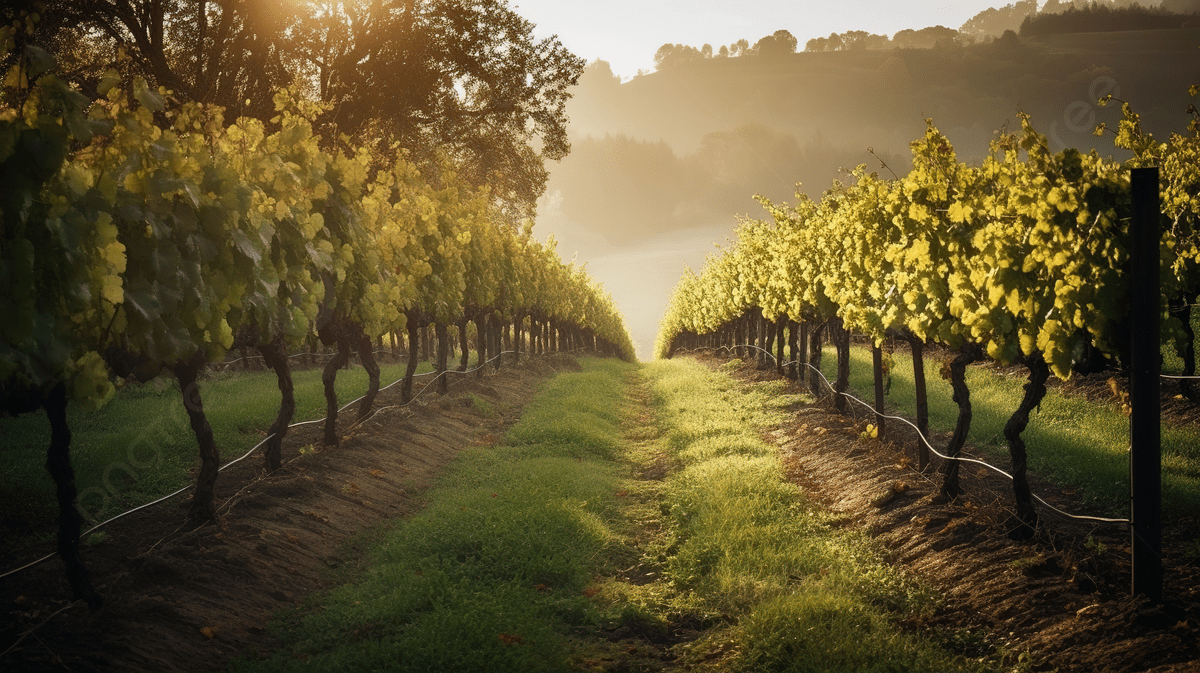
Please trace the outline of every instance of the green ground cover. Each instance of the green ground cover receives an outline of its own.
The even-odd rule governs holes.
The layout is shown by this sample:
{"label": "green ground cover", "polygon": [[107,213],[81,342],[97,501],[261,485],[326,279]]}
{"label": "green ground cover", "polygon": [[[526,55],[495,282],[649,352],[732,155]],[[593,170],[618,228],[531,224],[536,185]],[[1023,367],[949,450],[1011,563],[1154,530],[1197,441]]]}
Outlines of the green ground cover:
{"label": "green ground cover", "polygon": [[[198,462],[197,447],[176,382],[164,377],[146,384],[129,384],[120,389],[113,401],[99,411],[89,413],[71,405],[67,416],[72,433],[71,457],[82,510],[97,521],[174,491],[188,483],[188,473]],[[0,489],[0,507],[7,526],[20,533],[25,528],[31,541],[53,539],[57,509],[53,483],[44,466],[50,433],[45,411],[0,419],[0,464],[4,465]],[[264,438],[278,411],[280,396],[275,373],[264,371],[211,372],[200,384],[204,407],[223,461],[240,456]],[[293,371],[296,410],[293,422],[318,419],[326,415],[320,368]],[[336,387],[342,405],[363,394],[368,384],[365,370],[356,365],[338,372]],[[384,386],[403,376],[404,364],[382,365],[381,381]],[[431,371],[426,363],[418,371]]]}
{"label": "green ground cover", "polygon": [[584,372],[560,375],[547,384],[499,446],[464,448],[452,468],[428,495],[429,507],[383,534],[371,550],[369,570],[351,582],[311,601],[308,609],[286,616],[277,632],[284,645],[271,660],[244,663],[239,670],[290,671],[302,660],[307,670],[472,671],[567,671],[573,628],[595,626],[600,617],[583,591],[621,545],[618,460],[622,445],[621,421],[625,414],[624,375],[634,366],[611,360],[584,359]]}
{"label": "green ground cover", "polygon": [[[238,671],[328,670],[451,671],[685,670],[734,671],[921,671],[997,670],[996,661],[967,660],[947,647],[959,633],[925,640],[896,626],[896,620],[934,610],[937,596],[884,563],[880,551],[864,533],[839,529],[793,485],[784,481],[775,448],[757,434],[800,397],[783,395],[781,383],[762,384],[748,394],[729,378],[688,360],[636,365],[585,357],[582,372],[562,374],[549,382],[498,446],[465,448],[431,492],[426,510],[373,535],[365,569],[340,586],[277,618],[270,631],[279,644],[272,656],[239,661]],[[692,632],[682,641],[672,640],[682,627]]]}
{"label": "green ground cover", "polygon": [[[1116,403],[1097,403],[1051,388],[1023,434],[1028,450],[1030,471],[1078,493],[1080,511],[1071,513],[1125,517],[1129,495],[1129,422]],[[967,382],[971,392],[973,418],[968,441],[993,464],[1005,470],[1009,465],[1007,444],[1002,429],[1020,401],[1026,379],[1024,375],[1004,375],[977,367],[968,368]],[[1164,516],[1180,516],[1200,509],[1200,432],[1193,428],[1164,426],[1162,434],[1163,500]],[[940,377],[941,361],[927,357],[925,367],[931,432],[952,431],[958,412],[949,383]],[[911,356],[896,352],[887,402],[907,418],[915,417],[915,391]],[[851,348],[851,386],[861,399],[873,401],[873,374],[870,349],[856,346]],[[822,372],[832,381],[836,373],[836,351],[830,346],[823,351]]]}

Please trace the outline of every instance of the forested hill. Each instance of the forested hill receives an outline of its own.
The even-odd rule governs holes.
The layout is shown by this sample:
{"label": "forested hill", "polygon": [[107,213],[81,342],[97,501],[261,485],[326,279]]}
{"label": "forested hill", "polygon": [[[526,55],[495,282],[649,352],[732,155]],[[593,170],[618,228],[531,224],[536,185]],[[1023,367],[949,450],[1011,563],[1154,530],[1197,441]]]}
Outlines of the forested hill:
{"label": "forested hill", "polygon": [[602,61],[591,64],[568,109],[574,152],[551,172],[550,194],[558,192],[564,214],[605,233],[610,242],[632,244],[645,230],[644,219],[653,219],[655,232],[697,226],[733,212],[756,213],[749,196],[759,191],[774,199],[790,199],[797,181],[809,195],[816,197],[838,177],[838,168],[863,163],[881,165],[866,149],[871,148],[899,175],[908,170],[907,144],[922,134],[928,117],[950,137],[961,159],[981,159],[996,129],[1013,127],[1018,109],[1031,114],[1036,128],[1050,138],[1051,147],[1097,148],[1102,154],[1117,154],[1110,134],[1097,138],[1092,132],[1101,121],[1115,127],[1120,106],[1097,107],[1096,100],[1106,94],[1131,102],[1149,131],[1160,137],[1187,129],[1188,85],[1200,83],[1200,28],[1053,35],[1038,39],[1009,36],[984,44],[920,49],[864,50],[708,59],[647,74],[621,84]]}

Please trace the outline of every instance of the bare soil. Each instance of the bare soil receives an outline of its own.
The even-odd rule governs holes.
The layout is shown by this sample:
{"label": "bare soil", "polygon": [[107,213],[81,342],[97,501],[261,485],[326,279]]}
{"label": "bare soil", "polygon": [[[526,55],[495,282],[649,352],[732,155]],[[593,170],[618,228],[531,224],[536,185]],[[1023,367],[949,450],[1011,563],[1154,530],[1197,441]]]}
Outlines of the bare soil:
{"label": "bare soil", "polygon": [[[522,361],[483,378],[461,376],[445,398],[427,394],[405,409],[399,406],[399,386],[382,393],[374,406],[381,411],[354,429],[354,407],[339,416],[340,446],[301,454],[301,447],[321,446],[322,423],[293,428],[284,440],[284,468],[267,475],[256,455],[222,472],[217,484],[219,523],[190,528],[184,524],[187,494],[109,524],[104,543],[84,549],[84,559],[106,603],[94,613],[80,602],[73,602],[57,558],[0,581],[0,671],[226,671],[230,659],[262,648],[268,619],[277,610],[297,605],[309,593],[328,586],[358,564],[372,528],[422,508],[422,494],[464,446],[491,445],[520,414],[543,380],[559,371],[579,369],[578,363],[568,356],[546,356]],[[0,561],[6,569],[25,561],[0,551]],[[487,402],[495,412],[475,404],[471,394]]]}
{"label": "bare soil", "polygon": [[[967,464],[960,474],[966,495],[953,503],[939,497],[944,462],[935,458],[923,474],[914,468],[917,432],[892,421],[887,427],[885,441],[861,439],[869,413],[843,417],[821,403],[798,408],[787,422],[771,430],[765,438],[781,447],[785,476],[842,517],[845,526],[863,527],[886,548],[890,561],[939,589],[946,602],[931,618],[909,620],[907,627],[930,634],[935,626],[960,632],[950,644],[968,657],[1008,652],[1013,662],[1026,651],[1035,669],[1066,672],[1200,671],[1200,564],[1185,552],[1200,533],[1200,524],[1195,515],[1164,521],[1163,553],[1165,601],[1157,606],[1131,594],[1129,533],[1123,524],[1100,525],[1068,519],[1042,509],[1041,526],[1031,541],[1013,540],[1015,510],[1010,480],[988,469]],[[1032,490],[1059,509],[1077,511],[1069,490],[1031,475]],[[1176,399],[1164,413],[1166,422],[1186,423],[1195,412]],[[1090,380],[1073,391],[1100,399],[1109,393],[1103,380]],[[775,379],[774,372],[759,372],[748,362],[734,373],[747,381]],[[934,446],[948,442],[949,432],[933,436]],[[715,366],[728,360],[697,357]]]}

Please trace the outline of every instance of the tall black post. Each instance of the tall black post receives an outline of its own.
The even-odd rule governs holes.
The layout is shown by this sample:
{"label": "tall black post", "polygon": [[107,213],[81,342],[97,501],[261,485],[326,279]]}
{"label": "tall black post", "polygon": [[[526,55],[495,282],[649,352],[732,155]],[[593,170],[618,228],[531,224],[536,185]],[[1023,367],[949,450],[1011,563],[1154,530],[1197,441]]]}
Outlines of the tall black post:
{"label": "tall black post", "polygon": [[1133,213],[1130,242],[1131,265],[1130,314],[1132,328],[1130,382],[1132,411],[1130,424],[1131,432],[1130,479],[1131,497],[1132,591],[1158,603],[1162,598],[1161,521],[1160,381],[1160,214],[1157,167],[1133,169],[1131,177]]}

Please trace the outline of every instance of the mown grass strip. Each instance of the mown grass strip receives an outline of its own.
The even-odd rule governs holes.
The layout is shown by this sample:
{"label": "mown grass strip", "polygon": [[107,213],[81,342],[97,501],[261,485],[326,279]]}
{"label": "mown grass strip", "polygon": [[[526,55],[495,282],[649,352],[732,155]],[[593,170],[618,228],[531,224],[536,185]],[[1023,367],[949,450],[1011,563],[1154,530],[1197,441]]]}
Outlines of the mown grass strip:
{"label": "mown grass strip", "polygon": [[833,528],[830,517],[811,503],[797,487],[783,480],[776,448],[761,440],[758,432],[778,420],[780,407],[800,400],[779,395],[781,383],[760,385],[750,393],[741,392],[732,380],[691,360],[654,362],[646,367],[658,406],[664,447],[679,465],[662,490],[668,517],[666,580],[676,593],[675,604],[698,611],[714,623],[704,636],[681,650],[682,661],[696,670],[748,671],[928,671],[989,670],[992,664],[968,660],[896,627],[896,620],[933,610],[937,600],[934,594],[884,563],[879,550],[864,533]]}
{"label": "mown grass strip", "polygon": [[[1022,436],[1027,445],[1030,472],[1071,489],[1079,497],[1079,514],[1122,516],[1128,515],[1129,481],[1129,420],[1114,403],[1098,403],[1050,389]],[[986,454],[990,462],[1004,470],[1010,462],[1003,427],[1021,400],[1026,379],[1021,376],[1002,376],[974,367],[968,369],[967,383],[970,388],[973,416],[968,442]],[[1191,427],[1162,427],[1163,511],[1167,517],[1184,515],[1200,510],[1200,432]],[[958,414],[949,383],[940,377],[941,362],[927,358],[925,365],[931,431],[938,432],[952,431]],[[887,400],[909,418],[916,412],[911,357],[897,353]],[[862,399],[872,400],[860,392],[873,390],[872,354],[865,348],[851,347],[850,385]],[[836,352],[826,347],[822,361],[822,370],[831,381],[836,373]]]}
{"label": "mown grass strip", "polygon": [[[872,541],[862,532],[841,530],[782,476],[776,448],[760,439],[759,431],[781,418],[782,409],[803,399],[782,394],[783,383],[761,384],[748,393],[729,378],[691,361],[656,363],[642,367],[585,358],[582,372],[559,375],[545,387],[499,446],[465,449],[428,495],[428,508],[375,538],[362,573],[277,620],[271,630],[279,645],[271,655],[235,663],[241,673],[294,670],[484,671],[653,670],[732,671],[957,671],[996,670],[896,627],[897,620],[934,609],[937,599],[931,592],[887,566]],[[627,379],[644,383],[628,389]]]}
{"label": "mown grass strip", "polygon": [[604,573],[610,554],[621,548],[618,459],[623,448],[624,376],[634,366],[610,360],[582,359],[584,371],[559,375],[547,384],[499,446],[465,448],[439,484],[428,493],[429,506],[420,514],[399,522],[371,548],[368,569],[353,582],[312,600],[310,606],[286,617],[274,631],[283,646],[269,659],[239,663],[240,671],[286,671],[304,662],[305,670],[474,671],[568,671],[574,630],[594,626],[601,617],[584,591],[595,575]]}
{"label": "mown grass strip", "polygon": [[[81,508],[97,521],[185,486],[198,459],[196,444],[177,385],[165,378],[143,385],[132,383],[119,390],[115,399],[94,414],[72,406],[67,413],[72,433],[72,457]],[[44,466],[50,431],[44,412],[0,419],[0,431],[5,441],[0,446],[0,460],[4,465],[4,478],[0,498],[6,528],[19,532],[25,529],[33,539],[53,538],[57,509],[53,483]],[[218,447],[225,459],[238,456],[262,440],[279,410],[280,394],[274,372],[216,372],[200,384],[205,408]],[[322,418],[326,412],[320,368],[293,371],[296,406],[294,422]],[[360,366],[340,371],[335,386],[343,403],[362,395],[367,389],[367,375]],[[381,378],[385,385],[403,376],[404,364],[382,365]],[[427,363],[418,371],[431,371]]]}

